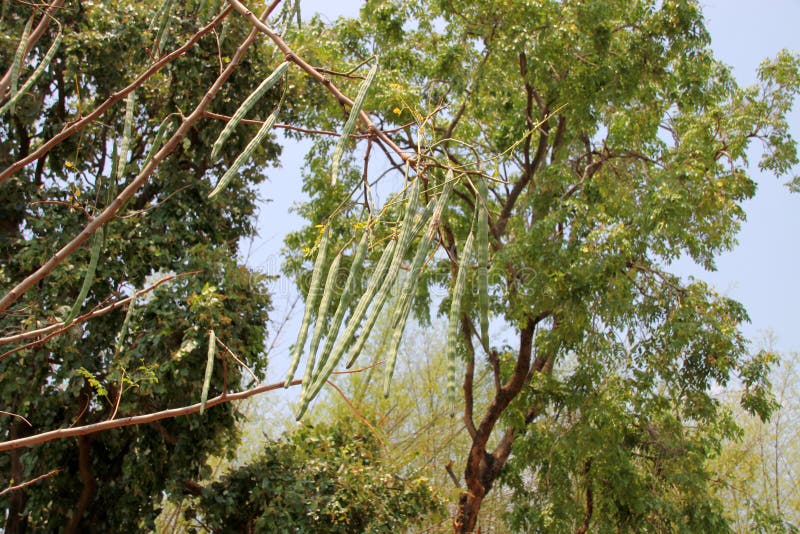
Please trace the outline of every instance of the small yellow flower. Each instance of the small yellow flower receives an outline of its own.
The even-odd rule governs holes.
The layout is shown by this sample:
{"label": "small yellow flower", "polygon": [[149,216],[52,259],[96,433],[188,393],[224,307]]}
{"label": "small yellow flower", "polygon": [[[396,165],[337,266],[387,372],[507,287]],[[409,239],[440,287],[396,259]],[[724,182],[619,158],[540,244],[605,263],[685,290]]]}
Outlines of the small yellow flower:
{"label": "small yellow flower", "polygon": [[400,115],[401,113],[401,109],[397,107],[396,106],[393,110],[393,111],[396,115]]}
{"label": "small yellow flower", "polygon": [[73,168],[74,165],[73,164],[71,161],[67,160],[66,162],[65,160],[65,166],[68,168]]}

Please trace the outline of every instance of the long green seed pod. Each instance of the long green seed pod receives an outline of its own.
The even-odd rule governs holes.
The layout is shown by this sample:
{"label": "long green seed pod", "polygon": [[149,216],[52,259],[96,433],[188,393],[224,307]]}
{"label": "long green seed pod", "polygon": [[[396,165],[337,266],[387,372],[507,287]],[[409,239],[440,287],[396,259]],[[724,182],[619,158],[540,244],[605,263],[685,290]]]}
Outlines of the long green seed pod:
{"label": "long green seed pod", "polygon": [[303,389],[307,389],[309,379],[313,374],[317,350],[323,333],[323,329],[328,325],[326,317],[335,288],[339,265],[342,257],[341,252],[334,257],[330,265],[317,315],[314,329],[309,347],[308,356],[305,375],[304,374],[305,381],[303,385]]}
{"label": "long green seed pod", "polygon": [[325,363],[310,388],[306,389],[301,398],[296,417],[299,420],[305,412],[311,400],[316,397],[323,385],[343,356],[355,337],[356,330],[364,316],[368,307],[381,284],[389,266],[397,241],[392,241],[384,250],[376,266],[364,292],[355,309],[349,318],[344,331],[338,339],[332,352],[326,359]]}
{"label": "long green seed pod", "polygon": [[0,115],[13,108],[18,101],[33,85],[50,64],[58,49],[63,39],[63,33],[59,31],[50,47],[40,63],[31,75],[21,87],[11,96],[9,101],[4,104],[0,109]]}
{"label": "long green seed pod", "polygon": [[116,177],[117,183],[123,180],[127,163],[133,122],[133,117],[135,108],[136,94],[134,90],[127,96],[125,119],[123,129],[123,136],[120,150],[117,156],[118,160],[116,167],[117,172]]}
{"label": "long green seed pod", "polygon": [[214,143],[210,158],[213,162],[216,159],[225,143],[246,114],[280,78],[284,75],[290,64],[289,62],[283,62],[249,95],[234,113],[223,129]]}
{"label": "long green seed pod", "polygon": [[84,301],[94,281],[94,277],[100,254],[104,237],[103,227],[101,226],[96,231],[94,235],[92,248],[90,254],[90,260],[85,275],[82,286],[76,299],[67,317],[64,321],[64,324],[68,324],[73,321],[80,311]]}
{"label": "long green seed pod", "polygon": [[254,137],[248,144],[243,151],[236,159],[229,169],[223,175],[214,189],[209,193],[208,198],[212,198],[224,189],[237,173],[240,167],[250,158],[252,154],[268,134],[276,121],[278,110],[276,109],[267,119]]}
{"label": "long green seed pod", "polygon": [[[406,252],[413,239],[418,221],[416,212],[420,194],[420,178],[413,182],[409,195],[409,199],[404,219],[402,223],[397,243],[390,266],[382,285],[375,298],[369,314],[356,342],[352,349],[351,357],[347,365],[348,369],[353,364],[363,348],[375,323],[385,303],[390,295]],[[428,217],[432,214],[432,208],[426,212]],[[418,218],[424,219],[425,215]]]}
{"label": "long green seed pod", "polygon": [[312,316],[312,310],[316,309],[317,303],[320,293],[320,289],[322,278],[322,272],[326,261],[329,237],[329,231],[327,228],[323,233],[320,243],[318,252],[313,269],[309,290],[307,295],[304,315],[297,338],[293,348],[292,358],[290,366],[285,382],[284,387],[288,388],[293,378],[301,357],[307,336]]}
{"label": "long green seed pod", "polygon": [[347,120],[343,128],[334,150],[331,173],[331,182],[334,186],[338,179],[339,169],[345,146],[353,130],[365,100],[368,91],[376,75],[378,68],[378,62],[376,57],[375,62],[368,73],[366,78],[361,85],[357,96],[354,102]]}
{"label": "long green seed pod", "polygon": [[204,411],[208,396],[213,369],[214,361],[216,354],[216,339],[214,330],[212,328],[209,332],[209,342],[204,380],[201,393],[200,409],[199,412],[201,416]]}
{"label": "long green seed pod", "polygon": [[169,23],[171,18],[171,14],[174,1],[172,0],[165,0],[156,16],[154,20],[158,25],[157,33],[155,38],[154,45],[155,50],[160,50],[162,42],[167,38]]}
{"label": "long green seed pod", "polygon": [[453,290],[449,316],[449,321],[447,350],[448,372],[448,394],[453,402],[455,395],[456,356],[461,316],[462,301],[466,288],[466,273],[467,273],[474,240],[474,234],[471,230],[464,246],[455,284]]}
{"label": "long green seed pod", "polygon": [[326,362],[331,353],[346,312],[350,306],[355,288],[362,269],[362,264],[365,259],[371,232],[367,229],[363,234],[352,260],[351,268],[348,275],[342,294],[333,318],[329,324],[327,333],[325,343],[319,357],[318,370],[311,380],[312,383],[316,381]]}
{"label": "long green seed pod", "polygon": [[130,323],[135,312],[137,296],[135,288],[128,304],[128,309],[117,337],[117,340],[115,346],[115,356],[119,355],[122,351],[124,342],[128,332]]}
{"label": "long green seed pod", "polygon": [[478,273],[479,306],[481,341],[485,349],[489,351],[489,307],[488,284],[489,238],[488,209],[488,184],[486,179],[478,177],[478,197],[476,201],[476,207],[478,220],[477,231],[477,251]]}
{"label": "long green seed pod", "polygon": [[337,363],[347,349],[355,339],[357,330],[376,294],[380,288],[389,269],[390,263],[397,245],[397,240],[392,240],[384,250],[375,267],[365,290],[355,308],[349,318],[343,334],[336,344],[332,354],[329,360],[333,360]]}
{"label": "long green seed pod", "polygon": [[[10,74],[11,74],[10,89],[9,94],[13,95],[18,92],[18,87],[19,75],[22,67],[23,59],[27,45],[28,38],[31,30],[33,20],[33,16],[31,16],[26,24],[12,62]],[[13,115],[14,110],[14,106],[13,103],[10,108]]]}
{"label": "long green seed pod", "polygon": [[426,231],[419,243],[408,275],[405,279],[398,298],[390,324],[393,333],[386,351],[387,357],[387,363],[385,370],[383,389],[383,395],[388,397],[391,379],[395,368],[399,347],[413,300],[415,287],[418,281],[418,277],[429,254],[443,210],[453,186],[452,182],[446,182],[442,192],[437,200]]}
{"label": "long green seed pod", "polygon": [[160,148],[167,131],[169,122],[173,119],[173,115],[169,115],[161,122],[157,131],[156,135],[142,165],[143,168],[150,161],[154,155]]}

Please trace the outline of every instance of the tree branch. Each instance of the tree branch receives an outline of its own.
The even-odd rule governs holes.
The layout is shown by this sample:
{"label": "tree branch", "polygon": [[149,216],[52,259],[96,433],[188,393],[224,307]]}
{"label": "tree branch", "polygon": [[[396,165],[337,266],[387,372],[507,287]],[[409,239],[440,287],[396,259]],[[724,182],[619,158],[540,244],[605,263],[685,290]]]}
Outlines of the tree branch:
{"label": "tree branch", "polygon": [[[17,439],[0,442],[0,452],[5,452],[60,439],[91,434],[117,428],[151,423],[159,420],[178,417],[199,413],[201,404],[197,403],[192,405],[179,408],[170,409],[145,415],[133,416],[77,427],[55,430]],[[231,394],[222,394],[207,401],[205,405],[206,410],[218,405],[248,398],[255,395],[284,388],[284,381],[270,384]],[[295,386],[302,383],[302,379],[296,379],[289,384]]]}
{"label": "tree branch", "polygon": [[[353,107],[353,101],[343,94],[332,81],[296,54],[281,37],[260,20],[238,0],[228,0],[235,10],[246,18],[260,31],[269,37],[285,55],[287,61],[294,63],[327,89],[337,100],[342,106]],[[403,161],[415,166],[417,162],[416,158],[407,154],[383,132],[377,128],[364,110],[360,110],[359,117],[368,130],[389,146]]]}
{"label": "tree branch", "polygon": [[31,480],[23,482],[19,484],[12,486],[0,491],[0,497],[5,495],[19,490],[37,483],[42,480],[50,477],[63,471],[64,470],[60,468],[51,471],[45,474],[39,476]]}
{"label": "tree branch", "polygon": [[[29,35],[22,57],[22,63],[24,63],[26,57],[33,47],[38,41],[48,26],[50,21],[53,17],[53,13],[62,6],[64,0],[55,0],[49,4],[37,26]],[[4,98],[11,84],[11,66],[0,81],[0,99]]]}
{"label": "tree branch", "polygon": [[474,348],[471,337],[471,331],[468,318],[464,316],[461,321],[461,331],[467,347],[467,363],[464,376],[463,389],[465,402],[464,409],[464,423],[469,434],[472,439],[476,439],[476,431],[473,414],[474,398],[473,400],[474,378],[475,356]]}

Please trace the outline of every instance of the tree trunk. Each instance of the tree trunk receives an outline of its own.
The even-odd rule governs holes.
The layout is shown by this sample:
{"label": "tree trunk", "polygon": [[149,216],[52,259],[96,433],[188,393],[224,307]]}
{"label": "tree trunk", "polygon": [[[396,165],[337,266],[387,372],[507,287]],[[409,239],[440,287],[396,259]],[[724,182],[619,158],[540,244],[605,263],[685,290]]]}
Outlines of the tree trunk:
{"label": "tree trunk", "polygon": [[[24,513],[28,498],[25,488],[13,492],[8,498],[9,502],[8,514],[5,525],[4,532],[8,534],[21,534],[27,531],[27,517]],[[10,462],[10,479],[14,484],[18,484],[24,481],[24,468],[21,461],[21,456],[25,449],[18,449],[9,452]],[[26,428],[23,422],[15,418],[11,424],[9,436],[10,440],[24,437]]]}
{"label": "tree trunk", "polygon": [[65,530],[65,534],[73,534],[79,532],[79,527],[82,519],[89,507],[95,495],[97,487],[97,483],[91,468],[91,443],[94,437],[90,436],[78,436],[79,454],[79,472],[83,487],[74,513],[70,521]]}

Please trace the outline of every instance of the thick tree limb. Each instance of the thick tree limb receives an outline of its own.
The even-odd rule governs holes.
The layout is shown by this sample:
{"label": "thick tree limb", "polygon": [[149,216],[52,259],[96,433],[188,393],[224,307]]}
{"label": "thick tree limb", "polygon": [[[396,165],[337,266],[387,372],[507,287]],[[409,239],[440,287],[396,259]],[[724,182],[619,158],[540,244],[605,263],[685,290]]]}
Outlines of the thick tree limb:
{"label": "thick tree limb", "polygon": [[[197,403],[192,405],[138,416],[133,416],[77,427],[56,430],[9,441],[0,442],[0,452],[4,452],[32,446],[55,440],[91,434],[117,428],[152,423],[159,420],[178,417],[199,413],[201,404]],[[207,401],[205,405],[206,410],[212,407],[229,402],[245,399],[266,392],[284,388],[284,381],[270,384],[231,394],[222,394]],[[295,379],[290,385],[295,386],[302,383],[302,379]]]}

